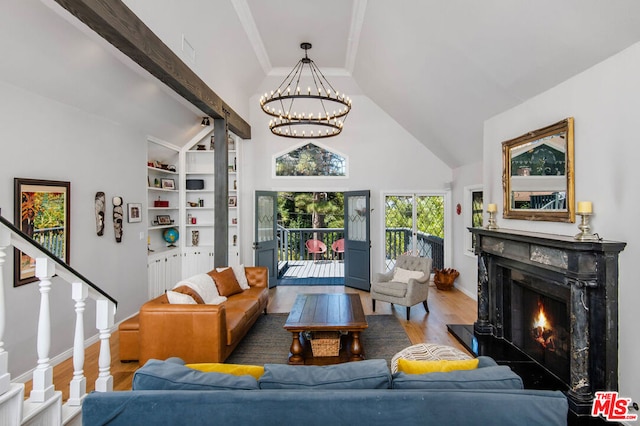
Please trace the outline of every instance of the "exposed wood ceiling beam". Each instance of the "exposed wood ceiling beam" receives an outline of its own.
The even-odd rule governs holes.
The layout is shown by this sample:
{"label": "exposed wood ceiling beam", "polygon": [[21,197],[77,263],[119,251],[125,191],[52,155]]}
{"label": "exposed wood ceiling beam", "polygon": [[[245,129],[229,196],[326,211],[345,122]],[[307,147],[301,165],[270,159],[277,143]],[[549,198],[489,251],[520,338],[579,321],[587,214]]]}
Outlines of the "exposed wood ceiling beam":
{"label": "exposed wood ceiling beam", "polygon": [[54,0],[60,5],[139,65],[209,116],[216,118],[227,118],[229,128],[237,135],[244,139],[251,139],[251,127],[230,107],[167,46],[120,0]]}

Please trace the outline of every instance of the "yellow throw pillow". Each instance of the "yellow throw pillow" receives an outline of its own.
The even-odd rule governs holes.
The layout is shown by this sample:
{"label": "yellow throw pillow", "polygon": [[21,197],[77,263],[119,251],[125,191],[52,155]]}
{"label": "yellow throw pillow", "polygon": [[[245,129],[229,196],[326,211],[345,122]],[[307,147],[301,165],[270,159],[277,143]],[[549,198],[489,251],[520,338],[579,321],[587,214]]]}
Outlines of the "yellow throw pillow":
{"label": "yellow throw pillow", "polygon": [[264,366],[244,365],[235,364],[215,363],[196,363],[194,364],[186,364],[187,367],[204,372],[214,372],[235,375],[235,376],[250,375],[257,379],[259,379],[264,373]]}
{"label": "yellow throw pillow", "polygon": [[438,372],[447,372],[459,370],[471,370],[477,368],[479,362],[478,358],[466,360],[441,360],[433,361],[411,360],[400,358],[397,364],[398,371],[408,374],[422,374]]}

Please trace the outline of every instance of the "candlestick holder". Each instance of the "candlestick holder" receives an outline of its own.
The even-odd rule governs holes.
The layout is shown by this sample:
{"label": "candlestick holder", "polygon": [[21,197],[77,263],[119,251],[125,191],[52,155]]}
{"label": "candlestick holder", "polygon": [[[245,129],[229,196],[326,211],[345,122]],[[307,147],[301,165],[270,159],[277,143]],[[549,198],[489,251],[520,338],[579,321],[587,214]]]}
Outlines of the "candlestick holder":
{"label": "candlestick holder", "polygon": [[589,224],[589,218],[593,213],[582,213],[578,212],[582,219],[578,227],[581,232],[575,235],[574,239],[581,241],[596,241],[600,238],[596,235],[591,233],[591,227]]}
{"label": "candlestick holder", "polygon": [[490,211],[489,214],[488,224],[485,228],[491,230],[495,230],[499,229],[499,228],[496,223],[495,216],[496,212]]}

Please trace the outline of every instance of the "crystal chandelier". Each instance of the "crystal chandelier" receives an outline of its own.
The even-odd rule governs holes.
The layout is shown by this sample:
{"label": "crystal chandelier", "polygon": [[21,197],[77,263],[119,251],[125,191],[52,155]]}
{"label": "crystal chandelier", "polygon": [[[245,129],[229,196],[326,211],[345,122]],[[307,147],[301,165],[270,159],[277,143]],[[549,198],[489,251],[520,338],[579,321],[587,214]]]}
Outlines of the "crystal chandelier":
{"label": "crystal chandelier", "polygon": [[[334,89],[314,62],[308,57],[307,52],[312,47],[311,43],[303,42],[300,46],[305,52],[305,56],[298,62],[276,90],[264,94],[260,99],[261,108],[267,114],[273,117],[269,123],[269,128],[274,135],[293,138],[315,139],[335,136],[341,133],[345,119],[351,108],[351,99],[344,94]],[[305,66],[309,68],[305,73]]]}

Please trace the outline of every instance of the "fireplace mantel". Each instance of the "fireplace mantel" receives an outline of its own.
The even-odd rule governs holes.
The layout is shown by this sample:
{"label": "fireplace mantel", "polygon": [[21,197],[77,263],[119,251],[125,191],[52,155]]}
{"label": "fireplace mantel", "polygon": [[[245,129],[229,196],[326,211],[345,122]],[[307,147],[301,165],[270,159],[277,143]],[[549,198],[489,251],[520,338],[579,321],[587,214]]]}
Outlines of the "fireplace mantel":
{"label": "fireplace mantel", "polygon": [[565,295],[570,323],[570,369],[566,392],[572,411],[579,415],[590,409],[595,391],[607,390],[618,391],[618,255],[626,246],[625,242],[605,241],[577,241],[573,237],[505,229],[491,230],[483,228],[468,228],[476,237],[476,253],[478,257],[478,318],[473,328],[476,335],[489,335],[504,340],[506,323],[510,317],[511,291],[509,285],[512,270],[533,277],[553,292]]}

